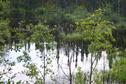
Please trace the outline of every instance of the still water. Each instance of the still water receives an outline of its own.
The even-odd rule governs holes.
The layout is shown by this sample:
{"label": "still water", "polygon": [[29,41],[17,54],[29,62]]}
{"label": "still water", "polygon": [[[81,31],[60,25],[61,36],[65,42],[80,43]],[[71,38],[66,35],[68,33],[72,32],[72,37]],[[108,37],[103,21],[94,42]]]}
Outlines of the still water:
{"label": "still water", "polygon": [[[13,77],[12,81],[20,81],[20,80],[25,82],[26,81],[30,81],[30,84],[34,83],[34,79],[35,78],[31,79],[27,76],[24,74],[22,73],[27,70],[23,65],[26,63],[22,62],[20,63],[18,62],[17,61],[17,57],[21,56],[21,54],[22,56],[24,51],[28,52],[32,62],[33,63],[37,66],[38,70],[43,74],[43,70],[42,66],[44,66],[43,63],[44,62],[43,59],[43,55],[46,55],[47,59],[46,57],[47,61],[49,59],[51,60],[50,64],[47,65],[47,68],[51,69],[52,73],[51,71],[50,73],[46,75],[46,83],[49,84],[53,84],[51,83],[55,81],[55,84],[62,84],[64,81],[65,83],[66,84],[68,83],[68,79],[67,76],[69,76],[68,63],[68,58],[65,54],[65,52],[63,48],[60,49],[60,55],[59,53],[60,59],[59,57],[59,62],[57,63],[56,53],[57,51],[55,47],[54,50],[48,50],[48,52],[45,48],[44,53],[40,53],[40,51],[35,49],[35,44],[31,44],[30,50],[28,51],[26,51],[24,47],[19,51],[9,50],[6,55],[6,58],[13,62],[14,60],[15,64],[12,68],[7,74],[3,76],[2,80],[7,81],[7,79]],[[75,59],[73,56],[71,63],[71,71],[74,76],[77,71],[77,68],[80,67],[81,67],[81,70],[87,73],[89,73],[90,69],[90,55],[89,53],[88,57],[84,56],[84,61],[81,61],[81,55],[79,52],[78,58],[77,67],[75,67]],[[108,62],[106,52],[102,52],[102,55],[96,66],[96,68],[98,71],[105,70],[109,70]],[[0,69],[1,67],[0,72],[6,71],[6,69],[10,66],[5,66],[1,65],[0,67]],[[70,56],[71,56],[73,52],[74,54],[74,51],[70,51]],[[51,77],[51,75],[53,77],[53,81]]]}

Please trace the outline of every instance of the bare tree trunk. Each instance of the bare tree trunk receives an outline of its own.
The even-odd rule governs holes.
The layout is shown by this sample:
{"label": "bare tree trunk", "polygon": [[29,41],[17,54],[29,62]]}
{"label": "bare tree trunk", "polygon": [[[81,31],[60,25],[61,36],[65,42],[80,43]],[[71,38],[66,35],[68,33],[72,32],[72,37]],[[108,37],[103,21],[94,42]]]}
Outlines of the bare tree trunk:
{"label": "bare tree trunk", "polygon": [[71,58],[69,54],[69,48],[67,53],[68,57],[68,62],[69,74],[69,84],[72,84],[72,79],[71,66]]}
{"label": "bare tree trunk", "polygon": [[93,68],[93,58],[92,60],[93,56],[91,53],[91,62],[90,71],[89,80],[89,84],[93,83],[92,82],[92,76],[93,70],[92,72]]}
{"label": "bare tree trunk", "polygon": [[[105,55],[102,56],[104,56],[103,61],[103,74],[105,74]],[[103,84],[105,84],[105,79],[103,75]]]}
{"label": "bare tree trunk", "polygon": [[43,79],[44,83],[45,84],[45,54],[44,56],[44,69],[43,73],[44,73]]}
{"label": "bare tree trunk", "polygon": [[69,66],[69,78],[70,84],[72,84],[72,78],[71,67],[71,63]]}
{"label": "bare tree trunk", "polygon": [[46,43],[44,43],[44,59],[43,63],[44,65],[43,76],[43,80],[44,84],[45,84],[45,80],[46,72],[45,74],[46,69],[45,71],[46,65],[46,53],[47,55],[46,48]]}

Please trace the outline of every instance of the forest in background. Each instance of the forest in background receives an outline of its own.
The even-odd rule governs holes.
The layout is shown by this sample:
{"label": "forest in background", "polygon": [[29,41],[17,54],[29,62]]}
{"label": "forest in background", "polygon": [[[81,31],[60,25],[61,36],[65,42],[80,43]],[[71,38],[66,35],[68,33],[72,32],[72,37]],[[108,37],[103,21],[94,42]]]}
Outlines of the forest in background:
{"label": "forest in background", "polygon": [[[57,62],[61,62],[57,60],[60,58],[59,53],[60,48],[65,48],[66,56],[68,56],[69,76],[69,84],[73,84],[72,82],[71,63],[69,53],[71,49],[76,52],[75,54],[76,58],[75,63],[76,61],[75,67],[77,65],[79,50],[81,50],[81,61],[85,60],[84,59],[84,53],[88,57],[89,54],[91,54],[91,67],[90,71],[89,84],[91,84],[93,80],[94,66],[94,61],[99,61],[102,51],[106,51],[109,62],[109,66],[110,70],[108,71],[102,71],[98,73],[95,82],[97,84],[126,84],[126,55],[126,13],[125,8],[126,10],[126,0],[0,0],[0,65],[7,65],[9,61],[4,59],[4,55],[6,52],[6,50],[12,50],[19,51],[24,45],[27,51],[30,47],[30,43],[35,43],[37,49],[39,49],[42,53],[44,49],[44,43],[51,43],[56,42],[57,56],[56,54]],[[44,77],[40,78],[37,77],[37,71],[35,71],[35,66],[30,64],[29,63],[27,67],[34,71],[28,76],[32,76],[36,78],[36,84],[40,84],[45,83]],[[81,71],[79,71],[75,80],[76,84],[87,84],[84,80],[84,76],[80,75]],[[47,44],[47,51],[53,48]],[[6,73],[0,73],[0,79],[2,83],[1,77]],[[27,60],[27,53],[23,53]],[[20,61],[26,61],[22,57]]]}

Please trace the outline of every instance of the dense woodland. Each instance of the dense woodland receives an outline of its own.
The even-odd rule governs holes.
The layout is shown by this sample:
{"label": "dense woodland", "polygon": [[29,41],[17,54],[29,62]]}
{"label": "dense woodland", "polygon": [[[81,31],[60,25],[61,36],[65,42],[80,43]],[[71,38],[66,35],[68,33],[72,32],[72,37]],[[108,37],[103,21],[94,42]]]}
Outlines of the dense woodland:
{"label": "dense woodland", "polygon": [[[126,6],[126,0],[0,0],[0,65],[14,65],[8,63],[8,60],[4,60],[4,56],[7,50],[12,50],[19,51],[24,45],[28,51],[31,43],[35,43],[37,49],[39,49],[41,53],[45,49],[44,44],[46,41],[46,47],[48,51],[53,48],[48,44],[52,43],[52,45],[56,43],[57,55],[56,53],[57,63],[61,61],[57,60],[60,58],[59,52],[60,48],[64,48],[67,56],[68,56],[68,63],[69,71],[68,84],[126,84],[126,46],[126,10],[125,12]],[[86,83],[85,76],[82,76],[83,72],[79,69],[74,80],[71,71],[71,61],[69,53],[72,49],[75,53],[75,66],[78,67],[77,63],[78,59],[77,58],[79,53],[81,53],[81,61],[85,60],[84,54],[87,58],[91,53],[91,60],[90,77]],[[103,51],[107,52],[107,57],[109,62],[109,66],[110,70],[106,71],[97,72],[97,74],[94,74],[95,70],[94,61],[97,62],[100,58]],[[39,74],[36,70],[35,65],[29,64],[28,62],[27,68],[31,69],[28,76],[35,77],[36,81],[35,84],[45,84],[45,77],[45,72],[42,77],[39,78],[38,75]],[[19,58],[19,61],[25,62],[29,60],[28,53],[24,52],[25,59]],[[1,80],[0,84],[4,84],[2,78],[5,73],[0,72],[0,80]],[[8,79],[8,84],[10,84],[11,79]],[[20,81],[15,84],[22,84]],[[75,80],[75,83],[72,82]],[[97,76],[94,78],[92,77]]]}

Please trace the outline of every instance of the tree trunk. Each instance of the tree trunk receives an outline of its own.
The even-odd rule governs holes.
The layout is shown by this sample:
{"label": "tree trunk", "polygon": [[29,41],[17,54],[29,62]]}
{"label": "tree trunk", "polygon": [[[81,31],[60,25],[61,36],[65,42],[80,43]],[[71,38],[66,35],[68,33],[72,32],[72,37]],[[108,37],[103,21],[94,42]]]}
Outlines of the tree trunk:
{"label": "tree trunk", "polygon": [[46,72],[46,53],[47,55],[46,48],[46,43],[44,41],[44,62],[43,60],[44,68],[43,72],[44,76],[43,74],[43,80],[44,84],[45,84],[45,80]]}
{"label": "tree trunk", "polygon": [[90,71],[89,80],[89,84],[92,84],[92,74],[93,70],[92,72],[93,68],[93,58],[92,60],[93,56],[91,53],[91,62]]}
{"label": "tree trunk", "polygon": [[71,66],[71,59],[69,55],[69,49],[67,53],[68,53],[68,62],[69,74],[69,84],[72,84],[72,79]]}
{"label": "tree trunk", "polygon": [[69,75],[70,77],[69,78],[70,84],[72,84],[72,76],[71,69],[71,65],[69,68]]}

